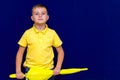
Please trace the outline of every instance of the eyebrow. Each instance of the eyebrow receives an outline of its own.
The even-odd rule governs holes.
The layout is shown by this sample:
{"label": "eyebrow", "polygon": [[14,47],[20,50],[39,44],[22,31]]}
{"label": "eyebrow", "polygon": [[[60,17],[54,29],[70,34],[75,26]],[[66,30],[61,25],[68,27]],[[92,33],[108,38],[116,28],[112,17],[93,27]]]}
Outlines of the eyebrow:
{"label": "eyebrow", "polygon": [[[48,12],[47,11],[43,11],[40,13],[44,13],[48,14]],[[32,14],[38,13],[40,12],[35,12],[35,10]]]}

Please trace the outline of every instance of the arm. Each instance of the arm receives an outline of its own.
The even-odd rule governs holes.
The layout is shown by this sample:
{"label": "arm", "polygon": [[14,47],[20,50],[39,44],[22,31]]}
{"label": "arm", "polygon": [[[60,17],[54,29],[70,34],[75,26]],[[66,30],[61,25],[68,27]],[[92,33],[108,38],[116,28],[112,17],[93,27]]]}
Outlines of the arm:
{"label": "arm", "polygon": [[18,79],[23,79],[24,77],[22,72],[21,69],[22,60],[25,49],[24,47],[20,46],[17,53],[16,58],[16,75]]}
{"label": "arm", "polygon": [[64,51],[62,47],[63,46],[60,46],[56,48],[58,55],[57,62],[56,66],[54,70],[54,75],[58,75],[61,69],[62,64],[64,59]]}

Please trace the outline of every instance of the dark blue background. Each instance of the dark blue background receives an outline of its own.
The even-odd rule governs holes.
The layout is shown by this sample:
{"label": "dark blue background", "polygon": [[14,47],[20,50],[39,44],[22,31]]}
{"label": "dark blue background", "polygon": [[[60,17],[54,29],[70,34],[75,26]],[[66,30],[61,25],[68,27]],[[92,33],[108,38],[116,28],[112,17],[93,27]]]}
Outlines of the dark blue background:
{"label": "dark blue background", "polygon": [[75,68],[83,67],[87,67],[90,69],[87,71],[78,73],[70,75],[58,76],[57,76],[56,80],[118,80],[120,79],[119,75],[120,69],[120,1],[118,0],[113,0],[115,1],[109,0],[11,0],[5,0],[0,2],[0,24],[1,28],[0,35],[0,51],[1,55],[0,62],[1,66],[0,67],[0,75],[1,79],[0,80],[12,80],[7,76],[11,73],[15,73],[15,58],[18,47],[17,43],[24,31],[32,26],[33,23],[30,18],[31,14],[31,9],[33,5],[40,3],[45,4],[48,8],[50,19],[48,22],[49,27],[55,29],[63,41],[63,47],[65,51],[65,59],[63,64],[63,68],[68,68],[77,67]]}

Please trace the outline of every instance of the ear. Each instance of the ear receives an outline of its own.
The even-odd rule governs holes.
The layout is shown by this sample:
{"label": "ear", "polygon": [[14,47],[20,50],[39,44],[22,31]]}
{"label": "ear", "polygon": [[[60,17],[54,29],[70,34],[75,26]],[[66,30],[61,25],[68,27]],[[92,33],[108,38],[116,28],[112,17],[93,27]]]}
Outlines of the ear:
{"label": "ear", "polygon": [[47,20],[49,20],[49,15],[47,15]]}
{"label": "ear", "polygon": [[33,21],[33,16],[31,16],[31,20]]}

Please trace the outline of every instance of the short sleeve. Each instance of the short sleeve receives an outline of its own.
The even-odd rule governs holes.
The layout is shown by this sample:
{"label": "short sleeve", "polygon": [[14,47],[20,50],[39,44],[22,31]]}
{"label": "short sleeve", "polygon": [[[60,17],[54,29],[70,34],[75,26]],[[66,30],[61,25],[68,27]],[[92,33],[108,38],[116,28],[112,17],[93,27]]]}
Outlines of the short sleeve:
{"label": "short sleeve", "polygon": [[62,42],[57,33],[54,31],[53,42],[53,47],[58,47],[62,45]]}
{"label": "short sleeve", "polygon": [[19,45],[23,47],[26,47],[27,45],[27,32],[26,30],[18,42]]}

